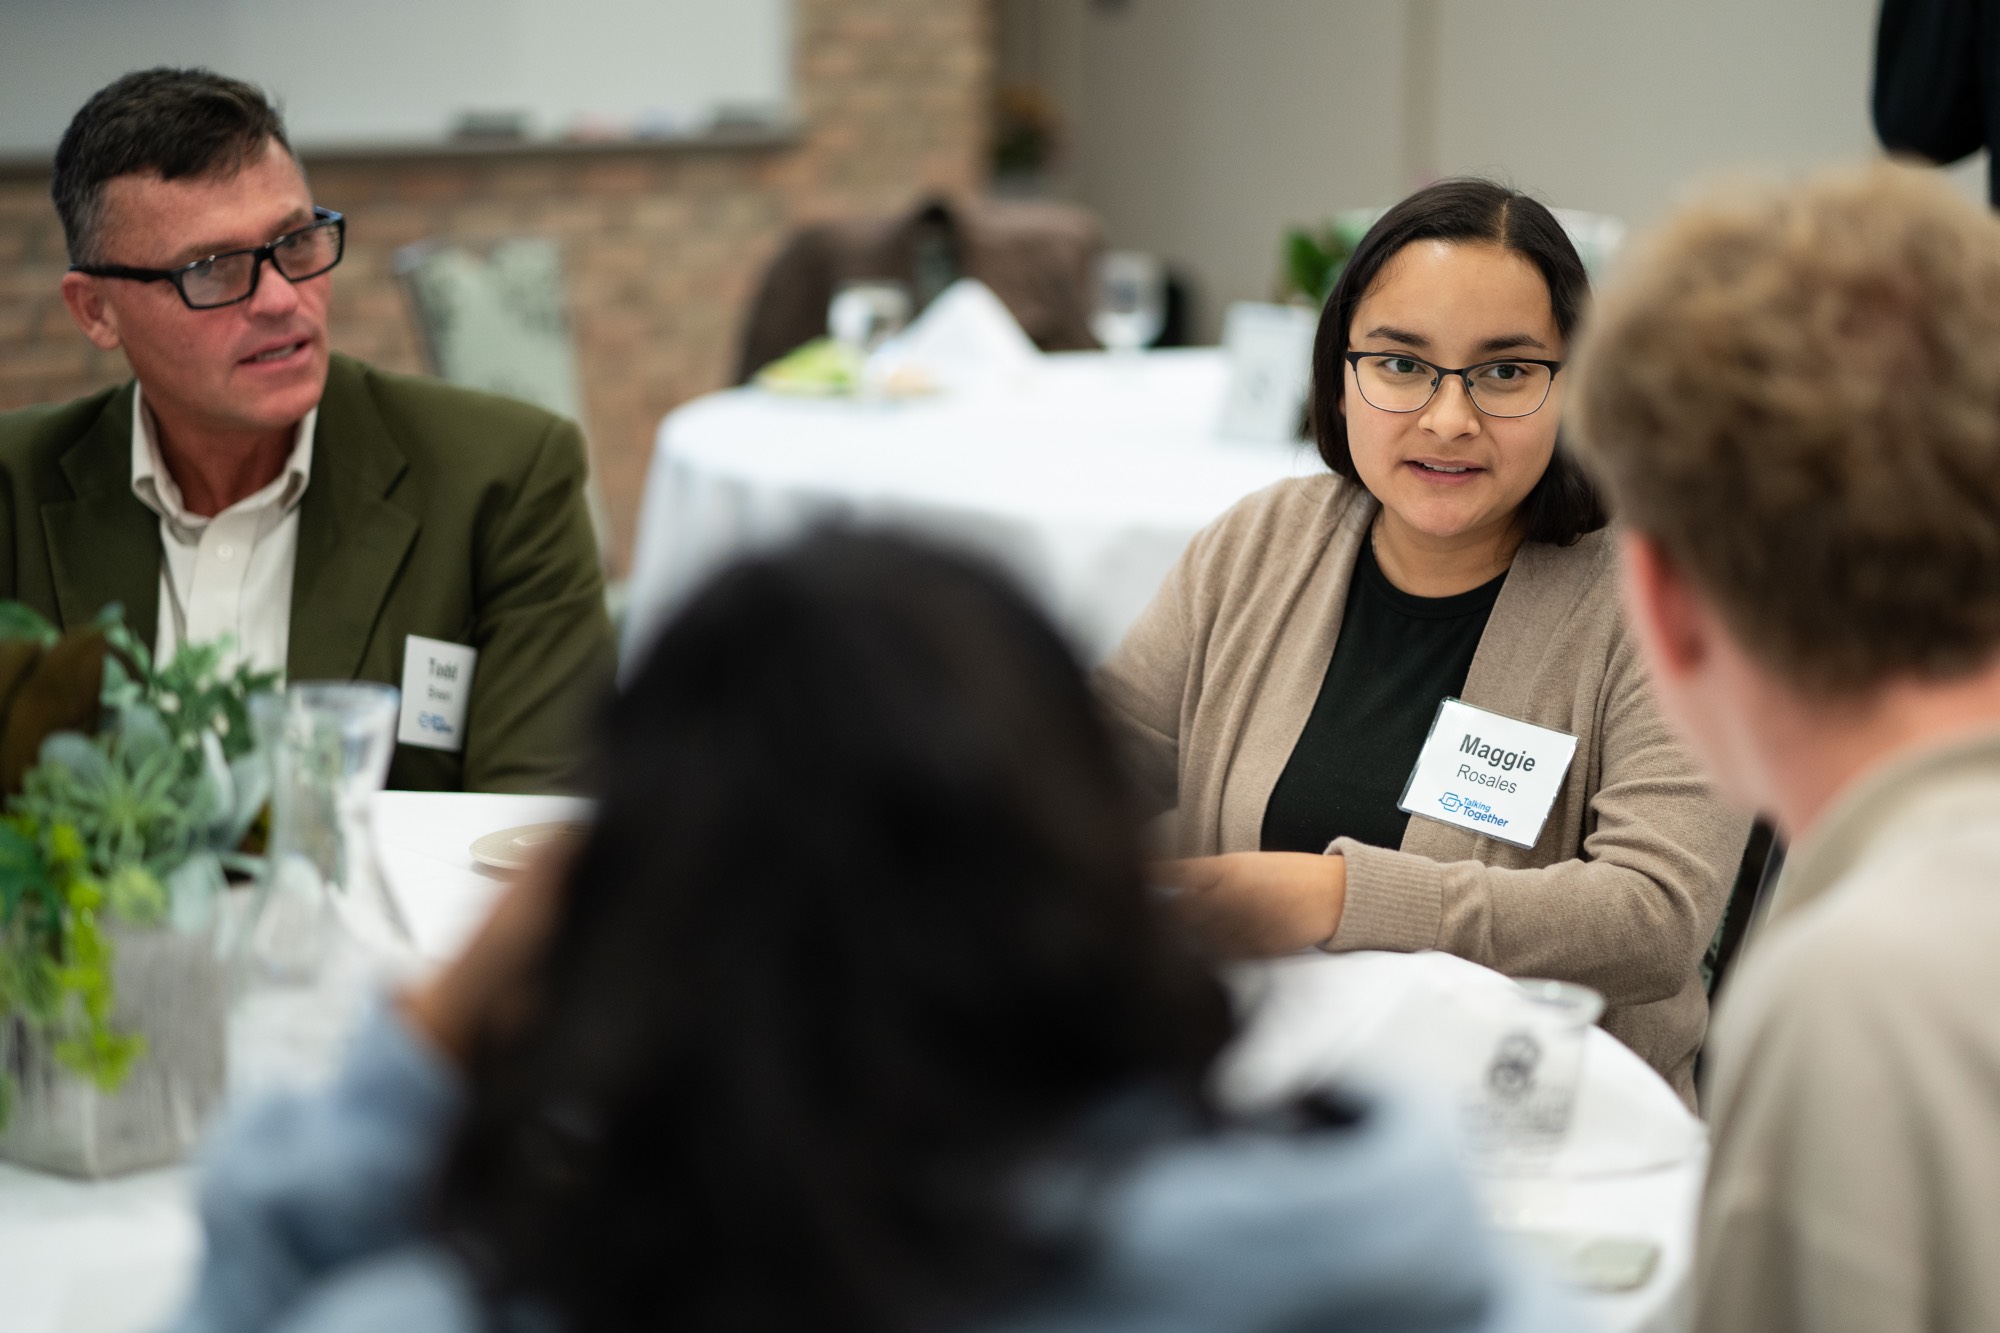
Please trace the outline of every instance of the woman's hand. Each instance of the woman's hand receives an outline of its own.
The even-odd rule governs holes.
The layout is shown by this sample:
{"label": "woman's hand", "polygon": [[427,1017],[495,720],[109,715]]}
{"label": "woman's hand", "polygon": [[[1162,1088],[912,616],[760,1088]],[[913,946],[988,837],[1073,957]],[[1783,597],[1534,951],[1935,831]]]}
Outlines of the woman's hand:
{"label": "woman's hand", "polygon": [[469,944],[434,976],[403,993],[399,1002],[406,1021],[457,1065],[464,1066],[481,1031],[517,1022],[525,1011],[533,972],[554,925],[563,884],[571,862],[571,839],[557,839],[504,889],[496,904]]}
{"label": "woman's hand", "polygon": [[1157,880],[1178,889],[1169,907],[1208,949],[1220,957],[1245,958],[1279,955],[1321,944],[1332,936],[1340,923],[1345,897],[1345,858],[1289,852],[1250,852],[1157,863],[1153,870]]}

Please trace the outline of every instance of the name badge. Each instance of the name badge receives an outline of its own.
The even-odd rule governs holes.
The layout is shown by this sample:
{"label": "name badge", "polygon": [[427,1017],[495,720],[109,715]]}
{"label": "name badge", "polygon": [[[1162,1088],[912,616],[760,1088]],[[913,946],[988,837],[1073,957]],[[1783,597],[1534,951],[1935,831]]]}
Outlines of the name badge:
{"label": "name badge", "polygon": [[413,635],[407,635],[402,677],[402,706],[397,738],[399,743],[454,752],[462,750],[467,705],[478,652],[469,646]]}
{"label": "name badge", "polygon": [[1452,698],[1443,699],[1399,805],[1401,809],[1528,849],[1534,846],[1578,745],[1575,736],[1484,710]]}

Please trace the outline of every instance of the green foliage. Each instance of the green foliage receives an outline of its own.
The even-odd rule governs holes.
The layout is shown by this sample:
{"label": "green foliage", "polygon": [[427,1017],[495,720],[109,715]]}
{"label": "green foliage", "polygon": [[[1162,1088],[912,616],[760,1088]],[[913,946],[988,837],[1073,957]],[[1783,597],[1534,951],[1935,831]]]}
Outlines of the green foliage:
{"label": "green foliage", "polygon": [[279,673],[256,671],[242,663],[226,673],[222,670],[229,641],[183,645],[166,665],[154,670],[148,652],[119,626],[119,633],[106,632],[115,647],[122,647],[138,668],[137,680],[114,659],[105,665],[104,706],[121,711],[139,705],[150,705],[160,716],[174,740],[184,746],[199,746],[202,737],[213,735],[220,741],[225,761],[235,761],[253,752],[256,742],[249,712],[250,698],[277,689]]}
{"label": "green foliage", "polygon": [[1316,307],[1323,306],[1351,250],[1330,225],[1316,231],[1297,227],[1287,230],[1283,240],[1283,265],[1281,293],[1284,297],[1302,297]]}
{"label": "green foliage", "polygon": [[[96,736],[60,733],[47,738],[12,807],[48,823],[69,825],[82,836],[92,871],[117,887],[110,902],[114,913],[129,920],[159,920],[165,885],[193,855],[233,853],[268,796],[268,774],[256,758],[257,741],[249,712],[251,697],[276,689],[278,673],[255,671],[242,664],[224,671],[228,642],[184,645],[166,665],[156,668],[145,646],[132,637],[113,609],[99,624],[115,652],[104,663],[101,724]],[[134,878],[126,871],[143,871],[147,879]]]}
{"label": "green foliage", "polygon": [[61,732],[45,740],[38,763],[26,776],[22,793],[12,807],[51,826],[60,825],[76,830],[83,843],[89,865],[100,874],[112,875],[128,867],[141,867],[161,876],[185,861],[213,814],[214,793],[203,784],[198,744],[191,755],[173,742],[158,718],[140,705],[122,715],[120,724],[92,738]]}
{"label": "green foliage", "polygon": [[53,645],[60,638],[56,628],[32,609],[18,602],[0,601],[0,639],[26,639],[45,648]]}
{"label": "green foliage", "polygon": [[1383,210],[1375,209],[1352,209],[1338,214],[1332,221],[1316,227],[1294,227],[1287,230],[1281,242],[1281,268],[1278,299],[1301,299],[1318,308],[1323,306],[1353,252]]}
{"label": "green foliage", "polygon": [[0,1016],[17,1016],[52,1038],[57,1060],[107,1090],[119,1085],[146,1048],[143,1036],[116,1031],[111,1022],[115,1003],[111,968],[114,951],[100,929],[99,914],[105,903],[105,890],[89,873],[82,839],[67,825],[43,825],[26,815],[0,816]]}
{"label": "green foliage", "polygon": [[[111,652],[104,656],[98,730],[92,735],[62,730],[47,736],[0,821],[0,1023],[16,1018],[48,1037],[59,1061],[108,1090],[117,1087],[144,1051],[143,1038],[114,1028],[113,946],[100,927],[111,918],[136,926],[205,926],[223,857],[232,859],[268,796],[269,781],[250,716],[250,697],[277,687],[278,674],[225,666],[227,643],[185,645],[162,667],[129,631],[114,605],[89,630],[102,632]],[[47,650],[61,636],[29,608],[0,601],[0,639],[31,639]],[[0,1125],[12,1092],[0,1072]]]}
{"label": "green foliage", "polygon": [[106,882],[106,900],[114,916],[131,923],[144,926],[157,924],[167,919],[169,904],[167,889],[153,873],[139,865],[123,865],[114,870]]}

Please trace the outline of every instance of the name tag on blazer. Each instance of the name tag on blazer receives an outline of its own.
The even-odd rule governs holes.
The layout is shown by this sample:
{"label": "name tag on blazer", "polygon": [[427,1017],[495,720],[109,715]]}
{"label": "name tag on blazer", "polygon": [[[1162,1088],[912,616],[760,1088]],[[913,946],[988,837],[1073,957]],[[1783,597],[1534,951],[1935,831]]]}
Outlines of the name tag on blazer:
{"label": "name tag on blazer", "polygon": [[404,744],[455,752],[462,751],[467,705],[478,653],[469,646],[413,635],[407,636],[402,676],[402,701],[397,740]]}
{"label": "name tag on blazer", "polygon": [[1443,699],[1399,805],[1402,810],[1525,848],[1534,847],[1578,745],[1576,736],[1481,709],[1454,698]]}

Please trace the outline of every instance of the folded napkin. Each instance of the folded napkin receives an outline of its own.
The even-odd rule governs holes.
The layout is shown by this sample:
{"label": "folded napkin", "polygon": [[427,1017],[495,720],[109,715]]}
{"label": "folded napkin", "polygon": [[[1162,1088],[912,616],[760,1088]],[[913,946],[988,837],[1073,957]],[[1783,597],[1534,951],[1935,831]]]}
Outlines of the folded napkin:
{"label": "folded napkin", "polygon": [[[1520,1019],[1530,1003],[1515,983],[1497,972],[1445,953],[1362,953],[1308,954],[1239,967],[1228,977],[1244,1017],[1243,1031],[1218,1068],[1214,1089],[1225,1107],[1248,1112],[1301,1093],[1318,1084],[1348,1078],[1392,1085],[1412,1092],[1452,1121],[1469,1080],[1479,1077],[1501,1034]],[[1550,1167],[1551,1174],[1585,1176],[1644,1171],[1685,1160],[1705,1144],[1705,1131],[1660,1076],[1612,1036],[1595,1027],[1587,1032],[1581,1086],[1568,1132]]]}
{"label": "folded napkin", "polygon": [[975,279],[963,278],[950,285],[904,330],[888,340],[868,358],[863,377],[865,385],[891,385],[921,382],[946,390],[961,391],[1014,384],[1031,372],[1042,355],[992,289]]}

